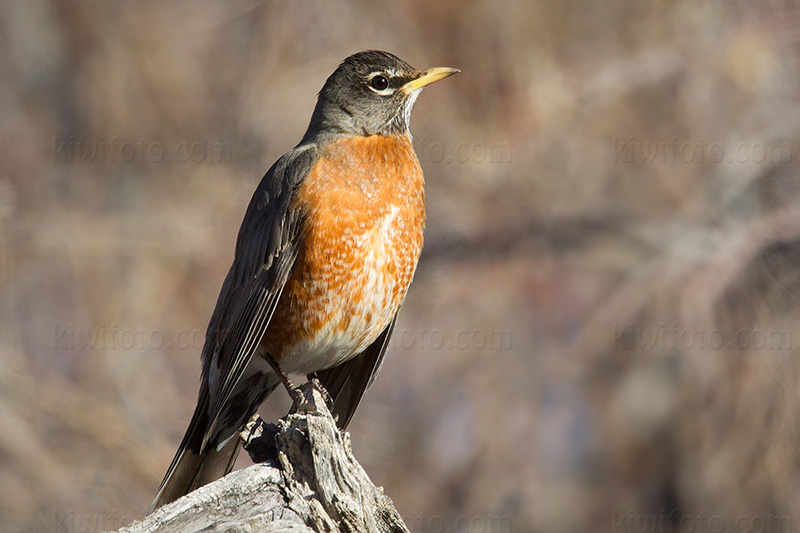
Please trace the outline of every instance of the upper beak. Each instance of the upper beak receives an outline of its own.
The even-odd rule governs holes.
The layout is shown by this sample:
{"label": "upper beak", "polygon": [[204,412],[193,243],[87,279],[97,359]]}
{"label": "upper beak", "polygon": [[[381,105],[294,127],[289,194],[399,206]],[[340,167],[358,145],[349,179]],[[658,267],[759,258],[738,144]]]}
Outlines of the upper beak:
{"label": "upper beak", "polygon": [[425,86],[450,76],[461,71],[459,69],[448,67],[436,67],[424,71],[416,78],[404,84],[400,89],[407,94],[409,94]]}

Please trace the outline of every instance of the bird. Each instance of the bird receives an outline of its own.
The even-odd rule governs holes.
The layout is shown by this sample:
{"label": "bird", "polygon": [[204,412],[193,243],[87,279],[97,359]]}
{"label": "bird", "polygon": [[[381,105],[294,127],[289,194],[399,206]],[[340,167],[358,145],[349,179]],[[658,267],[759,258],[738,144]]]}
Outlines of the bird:
{"label": "bird", "polygon": [[456,68],[440,67],[419,71],[389,52],[370,50],[351,55],[341,62],[321,88],[308,127],[299,143],[275,162],[259,183],[247,208],[237,237],[233,263],[224,281],[207,329],[202,355],[202,372],[197,404],[190,424],[147,514],[229,473],[239,452],[239,433],[267,396],[282,383],[296,400],[298,391],[286,375],[299,374],[314,378],[327,392],[338,427],[345,430],[365,392],[375,380],[422,250],[425,221],[424,176],[409,133],[410,112],[423,87],[459,72]]}

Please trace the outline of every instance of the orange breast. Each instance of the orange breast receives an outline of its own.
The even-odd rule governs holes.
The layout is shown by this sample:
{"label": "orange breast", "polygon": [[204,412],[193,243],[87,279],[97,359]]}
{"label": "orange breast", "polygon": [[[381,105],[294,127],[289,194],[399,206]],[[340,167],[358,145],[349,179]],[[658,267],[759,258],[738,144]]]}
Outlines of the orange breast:
{"label": "orange breast", "polygon": [[425,219],[424,178],[409,137],[370,136],[336,141],[327,146],[299,189],[295,201],[307,214],[307,232],[299,255],[261,346],[280,362],[285,371],[308,373],[335,365],[364,350],[388,324],[401,305],[411,281],[421,251]]}

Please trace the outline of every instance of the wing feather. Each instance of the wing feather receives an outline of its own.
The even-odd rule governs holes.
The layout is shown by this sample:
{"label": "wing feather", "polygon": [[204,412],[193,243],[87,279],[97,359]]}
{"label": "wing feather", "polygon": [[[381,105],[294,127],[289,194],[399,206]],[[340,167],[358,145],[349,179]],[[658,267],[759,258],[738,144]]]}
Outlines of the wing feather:
{"label": "wing feather", "polygon": [[203,440],[202,449],[216,435],[219,416],[259,346],[299,252],[303,229],[304,215],[292,202],[295,191],[319,157],[315,145],[305,145],[288,152],[271,167],[256,190],[245,215],[238,237],[234,261],[224,283],[208,328],[203,353],[203,382],[210,397],[208,416],[209,422]]}

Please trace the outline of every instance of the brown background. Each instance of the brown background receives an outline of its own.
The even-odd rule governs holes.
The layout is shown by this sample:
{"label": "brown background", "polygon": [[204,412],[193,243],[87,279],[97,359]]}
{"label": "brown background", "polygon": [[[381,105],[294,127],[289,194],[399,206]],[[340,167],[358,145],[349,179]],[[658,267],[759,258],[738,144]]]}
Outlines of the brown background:
{"label": "brown background", "polygon": [[[235,235],[253,189],[271,163],[300,139],[323,81],[345,56],[367,47],[390,50],[418,67],[457,65],[463,73],[425,90],[413,113],[412,130],[427,179],[428,221],[425,249],[382,373],[351,424],[355,453],[415,531],[756,531],[800,530],[799,435],[800,142],[800,12],[795,2],[416,0],[405,2],[137,2],[13,0],[0,7],[2,62],[0,147],[0,528],[4,531],[96,531],[114,529],[143,515],[182,435],[195,403],[202,336],[232,254]],[[271,420],[284,414],[289,401],[278,393],[261,410]]]}

